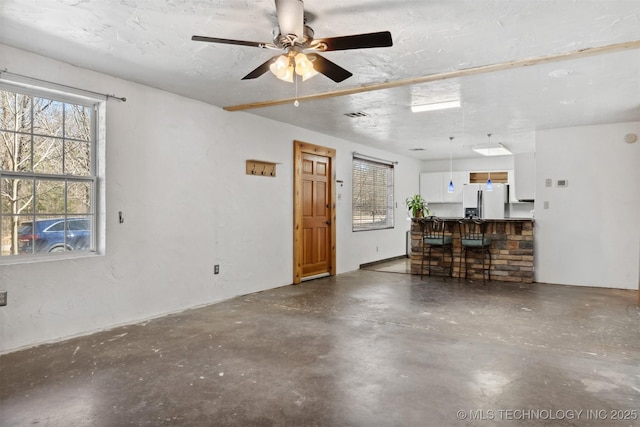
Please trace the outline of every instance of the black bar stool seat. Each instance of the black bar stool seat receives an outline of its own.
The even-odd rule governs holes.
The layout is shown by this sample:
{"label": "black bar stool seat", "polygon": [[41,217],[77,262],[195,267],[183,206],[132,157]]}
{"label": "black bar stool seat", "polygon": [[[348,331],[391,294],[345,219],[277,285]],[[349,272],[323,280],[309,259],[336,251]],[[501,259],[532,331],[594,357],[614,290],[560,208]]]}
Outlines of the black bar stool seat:
{"label": "black bar stool seat", "polygon": [[[490,248],[491,242],[491,238],[486,236],[487,222],[478,218],[466,218],[459,221],[461,250],[459,266],[459,277],[462,277],[462,264],[464,261],[465,267],[465,272],[464,276],[466,280],[468,275],[467,258],[468,252],[474,252],[482,254],[483,282],[486,270],[490,282],[491,278],[491,253]],[[485,268],[485,260],[488,256],[488,268]]]}
{"label": "black bar stool seat", "polygon": [[[443,271],[448,270],[448,274],[451,278],[453,270],[453,237],[445,234],[446,228],[446,223],[439,218],[434,216],[430,216],[420,220],[420,224],[422,233],[422,245],[421,274],[422,279],[424,271],[425,254],[428,259],[428,275],[431,276],[432,262],[432,252],[434,249],[440,251],[442,255],[441,261]],[[446,269],[445,262],[445,254],[449,253],[449,265]]]}

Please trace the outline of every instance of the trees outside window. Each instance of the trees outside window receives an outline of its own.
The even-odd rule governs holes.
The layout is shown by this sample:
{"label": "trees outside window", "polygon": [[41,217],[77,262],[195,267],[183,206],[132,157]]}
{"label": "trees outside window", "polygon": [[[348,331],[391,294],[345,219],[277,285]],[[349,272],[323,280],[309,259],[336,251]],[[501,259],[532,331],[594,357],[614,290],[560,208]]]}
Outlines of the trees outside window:
{"label": "trees outside window", "polygon": [[393,173],[394,169],[392,164],[385,164],[354,157],[352,169],[352,231],[360,231],[393,228],[394,224],[393,211],[393,201],[394,186]]}
{"label": "trees outside window", "polygon": [[[75,250],[90,251],[95,250],[95,199],[96,177],[95,172],[96,120],[95,116],[96,106],[90,103],[71,102],[32,92],[23,93],[0,88],[0,230],[1,256],[13,256],[23,254],[62,252]],[[87,230],[77,230],[75,224],[86,224]],[[81,243],[77,240],[81,231],[84,235]],[[56,229],[49,228],[55,224]]]}

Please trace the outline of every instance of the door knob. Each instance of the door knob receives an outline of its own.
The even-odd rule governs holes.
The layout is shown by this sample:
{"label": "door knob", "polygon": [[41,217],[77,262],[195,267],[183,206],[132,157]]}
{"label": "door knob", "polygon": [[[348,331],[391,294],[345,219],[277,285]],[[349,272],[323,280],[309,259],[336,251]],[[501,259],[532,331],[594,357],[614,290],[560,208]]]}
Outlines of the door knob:
{"label": "door knob", "polygon": [[326,225],[331,225],[331,221],[329,220],[327,220],[326,223]]}

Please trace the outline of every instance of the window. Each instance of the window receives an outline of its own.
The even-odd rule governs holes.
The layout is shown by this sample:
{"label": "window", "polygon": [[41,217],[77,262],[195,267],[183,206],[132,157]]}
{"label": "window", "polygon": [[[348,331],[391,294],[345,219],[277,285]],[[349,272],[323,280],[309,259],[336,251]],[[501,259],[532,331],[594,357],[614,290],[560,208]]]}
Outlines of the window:
{"label": "window", "polygon": [[386,164],[353,157],[352,193],[352,227],[353,231],[360,231],[393,228],[394,224],[393,219],[393,173],[394,169],[392,164]]}
{"label": "window", "polygon": [[74,251],[95,251],[96,209],[96,119],[97,104],[90,100],[60,97],[55,99],[52,95],[26,89],[13,90],[4,86],[0,89],[0,256],[9,257],[27,254],[44,254]]}

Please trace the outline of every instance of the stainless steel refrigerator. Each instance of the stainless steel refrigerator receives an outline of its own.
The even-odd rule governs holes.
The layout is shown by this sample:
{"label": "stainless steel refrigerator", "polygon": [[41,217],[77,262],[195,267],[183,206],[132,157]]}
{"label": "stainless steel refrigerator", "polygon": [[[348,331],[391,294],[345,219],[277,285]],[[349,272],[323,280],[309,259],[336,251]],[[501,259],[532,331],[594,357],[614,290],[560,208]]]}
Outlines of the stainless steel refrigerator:
{"label": "stainless steel refrigerator", "polygon": [[474,216],[490,219],[501,219],[507,217],[509,213],[509,207],[508,203],[509,197],[509,186],[506,184],[493,184],[493,191],[487,191],[486,184],[465,184],[463,187],[463,214],[465,217]]}

